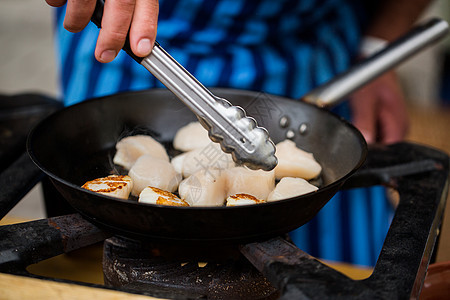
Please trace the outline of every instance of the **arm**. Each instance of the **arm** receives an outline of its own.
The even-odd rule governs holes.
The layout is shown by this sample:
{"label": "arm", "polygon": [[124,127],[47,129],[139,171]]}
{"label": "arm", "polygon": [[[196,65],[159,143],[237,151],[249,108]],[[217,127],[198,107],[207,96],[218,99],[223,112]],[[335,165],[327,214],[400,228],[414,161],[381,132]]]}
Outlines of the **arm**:
{"label": "arm", "polygon": [[[396,75],[394,71],[389,71],[353,94],[350,100],[350,104],[353,112],[353,122],[358,129],[362,132],[368,143],[380,142],[385,143],[392,143],[397,142],[403,139],[407,133],[408,125],[408,118],[405,99]],[[429,0],[403,0],[389,1],[384,1],[371,24],[367,28],[365,35],[383,39],[389,42],[394,40],[399,37],[411,28],[416,20],[431,1]]]}
{"label": "arm", "polygon": [[[95,56],[98,61],[105,63],[112,61],[117,55],[124,44],[126,37],[129,31],[130,45],[133,53],[140,57],[147,56],[151,50],[156,38],[158,11],[158,0],[111,0],[105,2],[102,25],[96,45]],[[59,7],[67,3],[66,14],[64,21],[64,28],[71,32],[79,32],[88,24],[93,13],[96,4],[96,0],[45,0],[50,6]]]}
{"label": "arm", "polygon": [[392,41],[408,31],[428,5],[433,1],[431,0],[388,0],[386,1],[381,1],[380,7],[376,16],[366,30],[365,35],[381,38],[388,41]]}

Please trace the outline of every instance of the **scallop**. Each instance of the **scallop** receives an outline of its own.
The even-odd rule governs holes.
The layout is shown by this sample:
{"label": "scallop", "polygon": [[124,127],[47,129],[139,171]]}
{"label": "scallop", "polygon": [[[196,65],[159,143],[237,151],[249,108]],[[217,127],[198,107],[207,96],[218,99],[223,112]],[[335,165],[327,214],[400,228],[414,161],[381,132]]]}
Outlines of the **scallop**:
{"label": "scallop", "polygon": [[211,141],[209,138],[207,130],[198,122],[192,122],[180,128],[175,135],[173,143],[174,148],[181,151],[185,152],[200,148],[207,146]]}
{"label": "scallop", "polygon": [[116,144],[116,153],[113,159],[113,162],[118,165],[122,166],[129,171],[133,165],[140,156],[145,155],[151,155],[162,160],[169,161],[169,157],[163,145],[161,144],[150,136],[144,135],[137,135],[133,136],[129,136],[122,139]]}
{"label": "scallop", "polygon": [[274,171],[253,170],[243,167],[235,167],[225,171],[226,176],[227,180],[227,196],[238,194],[248,194],[253,196],[259,199],[265,200],[269,194],[275,187],[275,175]]}
{"label": "scallop", "polygon": [[184,159],[187,157],[185,156],[189,153],[182,153],[172,158],[171,163],[177,173],[182,174],[183,174],[183,169]]}
{"label": "scallop", "polygon": [[131,193],[137,197],[145,187],[150,186],[171,192],[175,192],[181,179],[181,175],[175,171],[171,163],[165,160],[157,158],[151,155],[144,155],[138,158],[128,174],[133,179],[133,188]]}
{"label": "scallop", "polygon": [[245,194],[237,194],[235,195],[229,196],[226,201],[226,206],[233,206],[252,205],[266,202],[263,200],[257,199],[257,198],[251,195]]}
{"label": "scallop", "polygon": [[178,190],[180,197],[184,200],[191,206],[223,206],[226,198],[226,178],[221,170],[211,169],[205,169],[199,171],[182,181],[179,186]]}
{"label": "scallop", "polygon": [[275,176],[278,180],[284,177],[297,177],[302,178],[307,180],[312,179],[320,175],[322,169],[319,163],[315,159],[312,153],[307,152],[297,147],[293,141],[289,140],[284,140],[286,141],[281,142],[276,145],[276,154],[278,159],[278,163],[274,170],[275,170]]}
{"label": "scallop", "polygon": [[123,199],[128,199],[128,198],[133,187],[132,179],[128,176],[116,175],[110,175],[110,176],[99,178],[86,182],[82,187],[82,188],[105,195],[106,195]]}
{"label": "scallop", "polygon": [[231,155],[223,152],[218,144],[210,142],[207,146],[200,148],[184,153],[177,156],[172,159],[172,164],[177,172],[182,174],[184,178],[186,178],[199,171],[203,169],[212,169],[223,170],[231,168],[235,166],[234,162]]}
{"label": "scallop", "polygon": [[307,181],[301,178],[287,177],[283,177],[280,181],[276,186],[274,190],[270,193],[267,199],[268,202],[294,197],[298,196],[315,191],[319,188],[311,184]]}
{"label": "scallop", "polygon": [[174,194],[167,191],[163,190],[153,187],[148,186],[142,190],[139,196],[138,202],[162,205],[175,206],[190,206],[186,202],[178,197]]}

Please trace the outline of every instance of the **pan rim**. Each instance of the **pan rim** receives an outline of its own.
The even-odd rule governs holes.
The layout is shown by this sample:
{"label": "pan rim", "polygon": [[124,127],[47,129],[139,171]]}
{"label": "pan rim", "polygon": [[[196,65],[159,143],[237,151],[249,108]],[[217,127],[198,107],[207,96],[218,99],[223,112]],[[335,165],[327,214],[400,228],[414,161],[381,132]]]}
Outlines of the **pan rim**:
{"label": "pan rim", "polygon": [[[45,118],[32,128],[27,137],[26,147],[28,154],[34,163],[47,175],[51,178],[56,180],[65,185],[78,191],[106,199],[109,201],[112,200],[131,205],[154,207],[161,209],[174,209],[178,210],[182,209],[191,211],[195,210],[204,211],[211,211],[227,209],[231,210],[254,207],[256,205],[228,206],[191,206],[187,207],[171,206],[137,202],[101,194],[85,189],[54,174],[41,164],[32,149],[33,139],[36,131],[54,118],[58,117],[59,109]],[[330,111],[306,102],[302,103],[320,110],[338,120],[356,134],[358,140],[361,144],[361,153],[357,163],[352,168],[348,173],[334,181],[322,187],[315,191],[307,193],[302,195],[259,204],[256,206],[265,206],[276,205],[277,203],[284,202],[298,201],[300,199],[309,197],[312,194],[336,188],[337,185],[341,185],[363,165],[366,159],[368,150],[366,141],[359,130],[351,123],[344,118]],[[89,103],[103,101],[103,99],[113,96],[124,95],[135,95],[148,93],[149,91],[160,92],[164,92],[169,91],[165,88],[154,88],[154,89],[124,92],[92,98],[82,102],[62,108],[67,111],[76,109],[80,106],[89,105]],[[244,95],[252,95],[256,93],[263,93],[265,92],[228,88],[211,88],[211,91],[219,93],[222,92],[238,92]],[[302,101],[278,95],[268,94],[274,97],[288,101]]]}

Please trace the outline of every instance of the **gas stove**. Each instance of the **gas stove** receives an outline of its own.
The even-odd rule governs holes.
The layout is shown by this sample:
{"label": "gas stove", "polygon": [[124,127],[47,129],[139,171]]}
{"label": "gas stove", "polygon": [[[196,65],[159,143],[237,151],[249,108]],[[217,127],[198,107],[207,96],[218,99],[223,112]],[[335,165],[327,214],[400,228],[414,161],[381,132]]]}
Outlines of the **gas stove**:
{"label": "gas stove", "polygon": [[[432,148],[410,143],[401,143],[392,145],[370,147],[365,166],[346,182],[345,189],[383,184],[396,189],[401,197],[380,254],[371,276],[363,280],[353,280],[304,252],[284,237],[277,237],[261,242],[217,248],[180,247],[176,245],[162,245],[115,236],[96,227],[78,214],[62,215],[45,219],[0,227],[0,273],[12,274],[24,279],[37,279],[44,283],[69,284],[120,297],[137,295],[170,299],[326,299],[330,298],[383,299],[395,299],[418,298],[437,237],[448,192],[449,160],[448,155]],[[37,182],[43,179],[43,174],[30,160],[24,150],[24,140],[29,129],[39,119],[60,107],[58,103],[34,94],[3,98],[3,103],[28,103],[31,110],[25,105],[18,107],[2,107],[0,122],[3,134],[14,136],[15,141],[1,145],[0,159],[3,163],[0,175],[0,212],[3,218]],[[83,283],[39,276],[26,271],[27,266],[61,254],[84,248],[98,243],[103,243],[103,270],[105,285]],[[22,126],[9,125],[12,120]],[[30,121],[25,127],[24,120]]]}

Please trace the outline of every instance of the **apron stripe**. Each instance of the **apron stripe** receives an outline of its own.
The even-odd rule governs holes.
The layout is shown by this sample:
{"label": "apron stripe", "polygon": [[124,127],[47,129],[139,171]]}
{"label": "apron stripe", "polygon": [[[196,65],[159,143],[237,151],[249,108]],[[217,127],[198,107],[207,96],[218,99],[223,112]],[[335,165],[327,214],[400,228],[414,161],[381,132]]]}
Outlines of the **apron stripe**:
{"label": "apron stripe", "polygon": [[308,222],[309,228],[308,227],[309,233],[308,238],[309,248],[310,254],[315,256],[319,255],[320,251],[319,239],[321,238],[318,234],[319,230],[318,229],[319,218],[313,218],[312,220]]}
{"label": "apron stripe", "polygon": [[339,211],[342,225],[340,237],[342,241],[341,245],[342,247],[342,256],[341,260],[347,262],[352,262],[351,249],[351,226],[348,207],[348,197],[349,199],[348,191],[343,191],[334,196],[340,198],[340,209]]}
{"label": "apron stripe", "polygon": [[95,44],[92,44],[91,41],[96,39],[98,33],[92,30],[81,33],[79,42],[74,50],[76,54],[72,57],[74,62],[82,61],[82,64],[74,64],[72,70],[67,70],[72,72],[71,73],[69,78],[72,78],[72,80],[68,81],[66,94],[68,95],[68,105],[75,103],[87,98],[87,86],[84,82],[85,78],[89,78],[89,74],[93,63],[93,59],[86,59],[86,57],[93,57],[94,55]]}
{"label": "apron stripe", "polygon": [[251,86],[255,80],[256,76],[256,67],[254,64],[254,60],[252,56],[252,51],[241,47],[233,47],[232,50],[233,55],[231,63],[232,67],[229,81],[229,85],[238,88],[245,89]]}
{"label": "apron stripe", "polygon": [[116,93],[119,91],[120,82],[123,75],[121,71],[121,65],[123,60],[127,54],[123,51],[120,51],[114,61],[106,64],[100,73],[97,86],[95,92],[96,97]]}
{"label": "apron stripe", "polygon": [[365,189],[357,188],[349,191],[349,202],[350,220],[352,236],[351,252],[353,258],[351,262],[360,265],[370,265],[370,258],[368,222],[368,207],[367,205]]}
{"label": "apron stripe", "polygon": [[133,90],[141,90],[148,89],[153,86],[154,86],[153,80],[154,76],[149,73],[143,66],[133,61],[131,64],[132,74],[133,74],[132,79],[130,85],[130,89]]}
{"label": "apron stripe", "polygon": [[125,55],[122,61],[123,75],[122,73],[121,79],[119,83],[119,91],[125,91],[130,90],[131,83],[133,79],[132,64],[136,64],[137,63]]}
{"label": "apron stripe", "polygon": [[196,74],[196,78],[204,85],[208,87],[213,87],[219,85],[221,73],[220,73],[223,68],[225,63],[224,60],[216,56],[214,56],[208,59],[200,60],[198,63]]}
{"label": "apron stripe", "polygon": [[261,52],[262,53],[263,61],[270,62],[270,63],[265,64],[266,66],[268,76],[264,79],[261,90],[263,90],[269,93],[276,93],[280,91],[285,94],[287,87],[287,82],[290,82],[289,77],[285,75],[288,68],[286,62],[280,57],[280,53],[270,46],[265,46]]}
{"label": "apron stripe", "polygon": [[98,84],[98,79],[102,68],[101,63],[95,60],[92,65],[91,71],[89,75],[89,81],[88,81],[86,94],[89,95],[95,95],[95,91]]}
{"label": "apron stripe", "polygon": [[320,244],[319,253],[320,257],[325,257],[329,260],[336,261],[340,261],[342,258],[342,249],[343,251],[342,240],[340,239],[341,233],[341,227],[342,229],[340,210],[340,197],[336,195],[336,196],[323,207],[319,213],[320,215],[319,229],[318,232]]}

